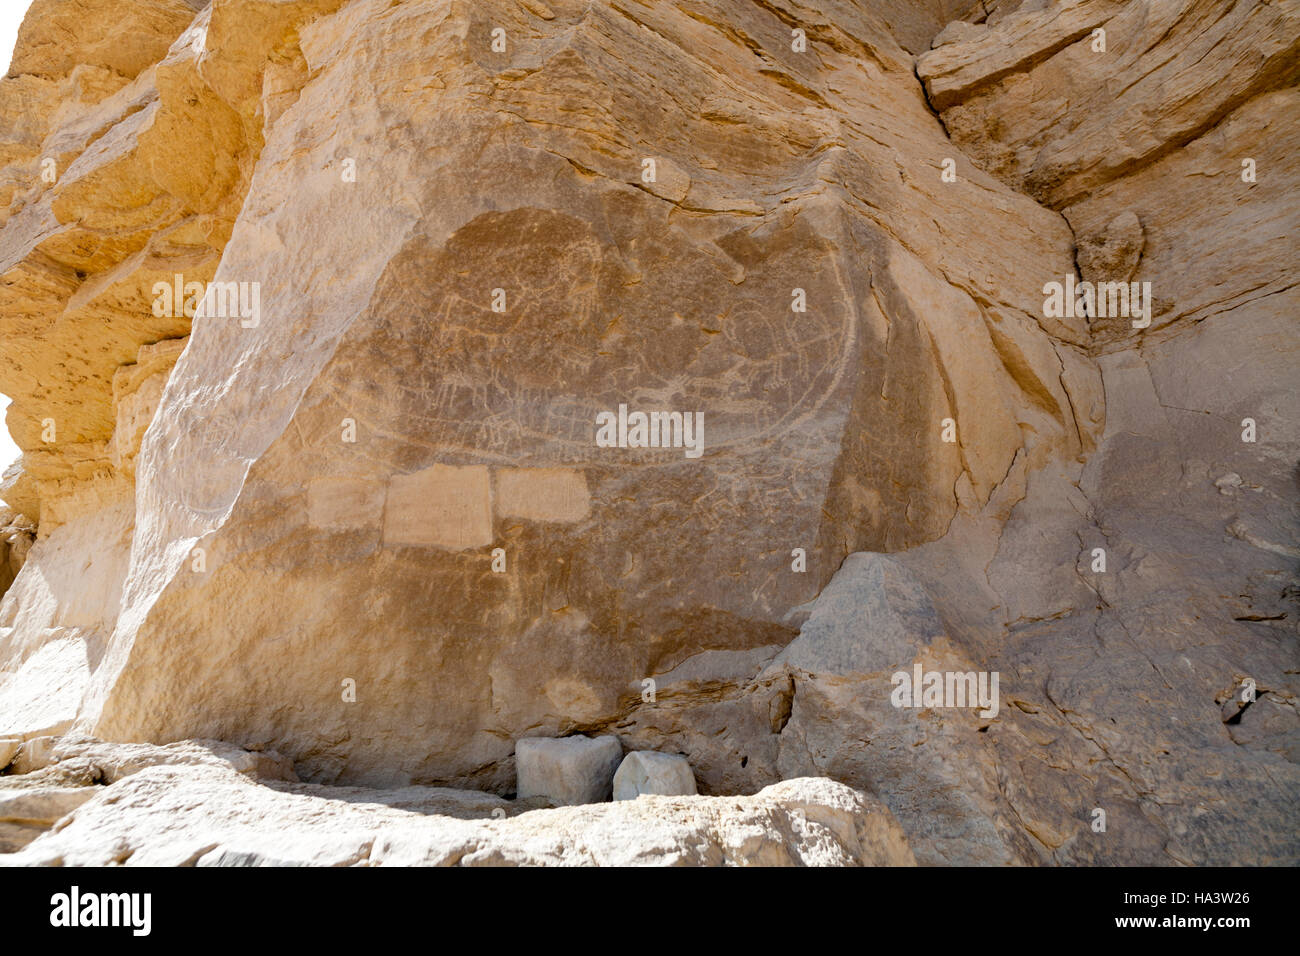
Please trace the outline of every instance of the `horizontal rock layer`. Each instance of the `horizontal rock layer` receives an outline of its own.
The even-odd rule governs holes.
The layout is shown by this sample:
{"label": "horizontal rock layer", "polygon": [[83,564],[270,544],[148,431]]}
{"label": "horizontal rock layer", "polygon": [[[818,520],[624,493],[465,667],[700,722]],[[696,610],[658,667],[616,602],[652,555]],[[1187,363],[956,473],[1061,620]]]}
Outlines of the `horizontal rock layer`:
{"label": "horizontal rock layer", "polygon": [[297,865],[403,866],[600,865],[793,866],[826,865],[909,866],[915,862],[897,821],[874,798],[827,779],[793,779],[772,786],[751,797],[644,796],[634,801],[552,809],[477,792],[414,786],[391,790],[311,785],[262,777],[248,765],[275,768],[266,756],[203,742],[186,742],[165,749],[90,743],[64,749],[64,759],[37,782],[34,776],[0,778],[0,865],[276,866]]}

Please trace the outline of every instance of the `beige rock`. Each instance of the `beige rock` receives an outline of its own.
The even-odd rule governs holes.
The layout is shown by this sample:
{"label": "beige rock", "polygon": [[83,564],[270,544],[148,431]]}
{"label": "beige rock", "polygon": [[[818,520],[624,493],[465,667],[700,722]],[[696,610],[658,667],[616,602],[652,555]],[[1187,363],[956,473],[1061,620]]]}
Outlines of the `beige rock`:
{"label": "beige rock", "polygon": [[451,551],[461,551],[490,544],[492,540],[492,513],[489,469],[481,466],[456,467],[438,464],[411,474],[395,476],[391,481],[385,509],[384,542],[387,546],[429,546]]}
{"label": "beige rock", "polygon": [[35,525],[22,515],[15,514],[12,509],[0,508],[0,597],[4,593],[22,568],[34,540]]}
{"label": "beige rock", "polygon": [[509,801],[481,793],[422,787],[386,791],[285,783],[259,784],[228,769],[213,766],[151,767],[99,792],[58,827],[0,862],[9,865],[103,865],[119,861],[128,865],[535,865],[913,865],[912,856],[897,824],[882,806],[864,794],[826,779],[787,780],[752,797],[645,796],[640,800],[519,813]]}
{"label": "beige rock", "polygon": [[59,738],[50,736],[31,737],[21,743],[9,767],[9,772],[15,774],[26,774],[46,768],[55,760],[54,750]]}
{"label": "beige rock", "polygon": [[111,744],[89,738],[69,736],[60,741],[52,753],[59,761],[94,767],[97,780],[110,784],[148,767],[163,765],[172,766],[204,765],[224,767],[249,776],[269,780],[298,781],[291,761],[274,751],[248,751],[224,742],[211,740],[181,741],[161,746],[146,744]]}
{"label": "beige rock", "polygon": [[95,789],[88,787],[11,790],[0,790],[0,853],[12,853],[22,848],[47,830],[60,819],[96,795]]}
{"label": "beige rock", "polygon": [[[648,841],[618,828],[642,810],[562,809],[559,826],[414,842],[308,839],[258,830],[299,783],[259,787],[231,771],[396,788],[437,783],[510,793],[519,785],[513,741],[531,736],[616,736],[630,749],[686,754],[704,794],[758,794],[784,777],[822,773],[880,795],[923,863],[1195,864],[1300,861],[1296,829],[1295,518],[1297,133],[1295,4],[994,0],[804,4],[370,0],[36,0],[0,94],[0,381],[22,460],[0,482],[0,497],[31,523],[4,537],[0,610],[0,737],[63,737],[61,763],[5,781],[93,780],[183,758],[202,767],[152,767],[118,782],[159,835],[122,835],[142,861],[856,861],[851,799],[832,837],[777,848],[754,796],[733,817],[675,818]],[[893,667],[1002,674],[998,716],[896,710],[887,699]],[[1150,283],[1152,320],[1046,313],[1043,286],[1075,273],[1086,281]],[[621,409],[703,416],[698,459],[678,443],[598,445],[595,416]],[[39,837],[43,859],[113,861],[114,802],[91,800],[95,822]],[[212,780],[235,817],[196,842],[183,822],[187,773]],[[117,757],[78,733],[117,741],[228,740]],[[213,281],[257,314],[193,306]],[[1224,719],[1223,706],[1248,677],[1264,696]]]}
{"label": "beige rock", "polygon": [[681,755],[660,753],[651,751],[634,751],[623,758],[613,779],[613,800],[632,800],[646,794],[667,795],[693,795],[697,792],[694,778],[688,760]]}
{"label": "beige rock", "polygon": [[[1078,455],[1095,432],[1087,359],[1061,356],[1083,341],[1084,324],[1040,319],[1039,266],[1070,269],[1070,235],[1064,221],[979,173],[945,185],[937,167],[949,144],[918,92],[909,54],[893,40],[881,11],[842,10],[809,23],[817,57],[792,52],[790,26],[769,10],[726,5],[726,19],[770,52],[764,61],[734,35],[675,9],[553,3],[551,21],[516,6],[356,3],[330,14],[295,6],[302,76],[269,79],[276,103],[263,109],[257,169],[215,279],[260,283],[262,323],[197,322],[132,466],[137,480],[133,564],[121,578],[124,613],[95,623],[106,647],[78,705],[82,729],[119,740],[211,736],[288,752],[315,781],[432,782],[512,789],[515,737],[604,731],[630,719],[648,739],[662,723],[631,689],[701,653],[745,653],[791,640],[790,609],[810,601],[850,550],[901,548],[942,534],[957,508],[956,486],[976,505],[996,487],[1017,455]],[[748,733],[770,725],[780,688],[730,691],[736,734],[687,731],[701,786],[751,792],[774,780],[775,743]],[[704,455],[689,459],[680,448],[599,448],[594,418],[623,404],[634,410],[703,414]],[[258,114],[216,68],[220,61],[261,69],[213,42],[197,69],[249,127]],[[333,113],[361,83],[375,89],[375,104],[346,114],[347,144],[322,136],[316,117]],[[220,211],[227,199],[186,180],[166,187]],[[504,59],[487,46],[495,22],[516,38]],[[172,82],[194,83],[181,48],[167,60]],[[379,147],[391,128],[410,131],[410,148]],[[871,37],[872,68],[842,35]],[[217,2],[208,32],[245,4]],[[641,178],[645,159],[655,159],[657,193]],[[940,439],[945,417],[958,420],[956,444]],[[792,549],[806,551],[808,573],[790,570]],[[355,681],[357,707],[340,698],[342,681]],[[173,687],[176,660],[196,668]],[[193,549],[203,548],[207,571],[193,572]],[[163,674],[146,696],[138,674]],[[211,175],[238,194],[244,179]]]}
{"label": "beige rock", "polygon": [[621,745],[615,736],[603,736],[592,739],[582,735],[564,738],[528,738],[516,742],[516,767],[519,798],[544,797],[557,805],[581,805],[610,800],[615,775],[623,758]]}
{"label": "beige rock", "polygon": [[1127,210],[1108,223],[1100,235],[1081,239],[1075,254],[1082,281],[1099,282],[1128,282],[1136,272],[1145,242],[1145,236],[1140,220],[1132,210]]}
{"label": "beige rock", "polygon": [[[1124,3],[1113,0],[1068,0],[1006,15],[995,28],[920,55],[917,66],[932,105],[941,112],[950,135],[974,161],[1056,209],[1078,202],[1095,190],[1156,161],[1178,147],[1211,131],[1230,111],[1251,98],[1295,83],[1300,12],[1290,5],[1248,5],[1227,10],[1210,0]],[[1106,30],[1106,51],[1095,50],[1094,29]],[[1150,56],[1153,44],[1160,44],[1161,55]],[[1112,85],[1119,75],[1125,78],[1122,87]]]}
{"label": "beige rock", "polygon": [[[1247,677],[1291,702],[1298,691],[1282,645],[1295,638],[1294,558],[1285,550],[1298,529],[1289,507],[1297,453],[1294,244],[1279,240],[1296,214],[1295,125],[1275,121],[1295,109],[1295,8],[1226,8],[1206,2],[1063,5],[1013,14],[922,57],[917,67],[955,140],[977,164],[1062,210],[1076,235],[1081,273],[1150,283],[1156,308],[1149,329],[1103,319],[1090,326],[1105,388],[1106,432],[1085,466],[1028,475],[1024,496],[976,521],[959,515],[946,538],[898,557],[924,581],[955,640],[1017,676],[1006,691],[1013,703],[985,733],[1001,789],[1046,861],[1061,862],[1231,863],[1234,846],[1262,864],[1295,860],[1295,727],[1288,704],[1242,708],[1225,724],[1223,707]],[[1107,55],[1060,27],[1106,16]],[[1097,807],[1125,832],[1124,846],[1086,825]],[[1267,440],[1242,441],[1246,418],[1268,432]],[[1073,538],[1079,551],[1067,561],[1057,546]],[[997,57],[1018,60],[1006,73]]]}

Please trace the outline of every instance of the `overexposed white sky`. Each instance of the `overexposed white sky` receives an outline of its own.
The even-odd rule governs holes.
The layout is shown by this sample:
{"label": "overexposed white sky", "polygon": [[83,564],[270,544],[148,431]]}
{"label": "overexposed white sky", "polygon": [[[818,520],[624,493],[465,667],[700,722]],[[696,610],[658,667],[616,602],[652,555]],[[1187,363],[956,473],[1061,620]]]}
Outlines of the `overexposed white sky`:
{"label": "overexposed white sky", "polygon": [[[19,26],[32,0],[0,0],[0,61],[4,68],[3,73],[7,74]],[[19,456],[19,450],[12,440],[7,429],[3,424],[3,416],[11,400],[6,396],[0,395],[0,472]]]}
{"label": "overexposed white sky", "polygon": [[0,59],[7,73],[19,26],[28,8],[31,4],[31,0],[0,0]]}

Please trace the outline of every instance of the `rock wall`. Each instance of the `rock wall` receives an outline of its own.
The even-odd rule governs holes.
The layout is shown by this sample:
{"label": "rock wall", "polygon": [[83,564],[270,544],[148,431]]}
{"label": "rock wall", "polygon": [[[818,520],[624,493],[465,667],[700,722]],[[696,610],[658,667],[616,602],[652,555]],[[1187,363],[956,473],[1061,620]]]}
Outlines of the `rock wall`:
{"label": "rock wall", "polygon": [[[852,2],[389,0],[35,0],[1,91],[0,390],[14,399],[7,424],[24,453],[0,493],[39,533],[0,608],[0,736],[23,739],[75,730],[118,742],[209,738],[285,753],[312,784],[450,785],[511,792],[516,738],[615,732],[631,746],[686,753],[704,794],[750,794],[792,775],[825,775],[872,791],[897,816],[920,863],[1296,861],[1296,403],[1294,238],[1296,15],[1292,7],[1189,2],[1006,4]],[[998,716],[890,707],[890,674],[914,663],[1002,674]],[[1150,325],[1045,306],[1046,284],[1149,281]],[[684,435],[664,447],[607,447],[600,423],[641,412],[679,413]],[[1221,710],[1247,677],[1261,696],[1226,718]],[[1111,839],[1089,827],[1096,807],[1109,810]]]}

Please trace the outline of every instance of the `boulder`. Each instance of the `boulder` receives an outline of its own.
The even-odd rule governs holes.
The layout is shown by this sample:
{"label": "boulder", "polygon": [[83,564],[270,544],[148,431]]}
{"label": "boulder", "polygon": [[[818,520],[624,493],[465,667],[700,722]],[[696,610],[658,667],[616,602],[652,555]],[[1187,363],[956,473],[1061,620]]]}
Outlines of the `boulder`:
{"label": "boulder", "polygon": [[694,777],[688,759],[682,755],[660,753],[652,751],[635,751],[627,755],[619,766],[613,781],[613,800],[630,800],[644,794],[667,795],[694,795],[697,791]]}
{"label": "boulder", "polygon": [[[156,779],[163,763],[320,785],[441,786],[513,793],[518,738],[615,735],[627,749],[684,754],[704,795],[757,795],[785,777],[826,776],[881,795],[922,863],[1208,864],[1300,862],[1295,580],[1300,404],[1294,229],[1300,194],[1300,6],[1183,0],[591,3],[587,0],[34,0],[0,91],[0,383],[19,459],[0,478],[0,736],[69,740],[59,763],[5,781]],[[631,834],[666,797],[646,796],[609,812],[577,807],[562,826],[512,831],[529,849],[455,843],[440,860],[769,860],[783,825],[753,827],[754,847],[685,824]],[[1001,709],[893,706],[894,675],[914,669],[1001,675]],[[187,848],[204,861],[401,858],[400,832],[384,850],[359,841],[336,853],[217,840]],[[1062,309],[1075,280],[1108,287],[1091,310]],[[1249,678],[1261,696],[1242,710],[1222,706]],[[614,829],[575,844],[575,819]],[[137,741],[130,751],[71,740]],[[15,770],[47,760],[33,744]]]}
{"label": "boulder", "polygon": [[622,755],[622,748],[616,736],[604,736],[593,739],[580,735],[566,738],[530,738],[517,741],[516,748],[517,790],[518,798],[545,797],[557,805],[579,805],[608,801],[611,797],[614,777]]}
{"label": "boulder", "polygon": [[[39,522],[39,540],[10,588],[0,653],[0,727],[29,736],[73,727],[109,740],[220,739],[283,753],[313,782],[513,787],[513,740],[637,725],[638,749],[688,753],[702,787],[750,793],[775,779],[768,701],[732,689],[716,714],[682,696],[643,707],[641,683],[709,654],[737,660],[794,639],[790,610],[813,599],[848,552],[911,547],[943,533],[961,501],[983,502],[1027,448],[1036,460],[1081,454],[1100,421],[1083,323],[1039,319],[1043,276],[1072,270],[1072,239],[1062,218],[964,163],[954,183],[939,178],[952,146],[922,97],[912,57],[943,27],[946,3],[841,4],[804,25],[810,46],[796,53],[785,13],[763,5],[713,0],[706,15],[667,4],[556,3],[548,20],[509,0],[464,3],[219,0],[146,18],[147,0],[122,0],[123,20],[142,31],[128,61],[105,60],[101,29],[64,29],[68,5],[41,3],[18,53],[37,75],[2,79],[0,131],[14,141],[12,202],[0,202],[0,312],[25,317],[3,327],[0,378],[22,463],[2,497]],[[226,291],[195,318],[184,307],[190,282]],[[114,74],[98,87],[63,77],[69,58]],[[341,140],[318,140],[317,121],[343,112]],[[193,128],[205,131],[182,156],[174,142]],[[496,25],[508,35],[505,53],[491,48]]]}

